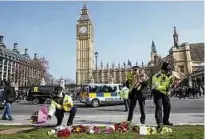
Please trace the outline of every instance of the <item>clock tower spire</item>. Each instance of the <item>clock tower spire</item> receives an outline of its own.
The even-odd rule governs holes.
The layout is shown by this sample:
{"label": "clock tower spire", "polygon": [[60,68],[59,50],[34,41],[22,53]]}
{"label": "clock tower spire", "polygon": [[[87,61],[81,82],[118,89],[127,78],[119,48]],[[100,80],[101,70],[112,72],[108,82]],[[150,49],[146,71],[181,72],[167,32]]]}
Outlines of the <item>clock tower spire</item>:
{"label": "clock tower spire", "polygon": [[91,21],[86,3],[84,2],[82,9],[81,7],[81,12],[80,17],[77,21],[76,30],[76,83],[77,85],[84,84],[86,84],[85,85],[89,83],[89,79],[91,78],[93,70],[94,62],[94,57],[93,38],[94,38],[93,31],[93,26]]}

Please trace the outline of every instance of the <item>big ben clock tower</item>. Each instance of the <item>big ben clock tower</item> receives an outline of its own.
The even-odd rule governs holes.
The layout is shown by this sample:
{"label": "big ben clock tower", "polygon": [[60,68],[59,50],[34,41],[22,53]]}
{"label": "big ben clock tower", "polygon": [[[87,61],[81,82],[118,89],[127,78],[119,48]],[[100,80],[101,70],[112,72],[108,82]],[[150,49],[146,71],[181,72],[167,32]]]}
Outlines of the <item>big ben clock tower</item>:
{"label": "big ben clock tower", "polygon": [[77,22],[76,29],[76,34],[77,48],[76,53],[77,51],[76,60],[76,67],[77,65],[76,72],[76,84],[79,85],[84,84],[88,84],[90,79],[92,75],[94,60],[93,38],[93,26],[91,20],[89,16],[88,10],[86,5],[85,2],[81,10],[81,15]]}

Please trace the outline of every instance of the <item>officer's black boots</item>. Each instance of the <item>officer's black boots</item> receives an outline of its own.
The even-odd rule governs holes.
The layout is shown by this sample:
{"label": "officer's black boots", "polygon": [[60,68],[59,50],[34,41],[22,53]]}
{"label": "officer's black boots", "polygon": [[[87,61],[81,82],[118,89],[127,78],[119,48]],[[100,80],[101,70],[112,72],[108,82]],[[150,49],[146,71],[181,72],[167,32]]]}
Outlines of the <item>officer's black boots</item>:
{"label": "officer's black boots", "polygon": [[173,126],[173,123],[170,123],[169,121],[167,122],[163,122],[163,125]]}
{"label": "officer's black boots", "polygon": [[145,124],[145,117],[143,116],[141,116],[140,119],[141,124]]}

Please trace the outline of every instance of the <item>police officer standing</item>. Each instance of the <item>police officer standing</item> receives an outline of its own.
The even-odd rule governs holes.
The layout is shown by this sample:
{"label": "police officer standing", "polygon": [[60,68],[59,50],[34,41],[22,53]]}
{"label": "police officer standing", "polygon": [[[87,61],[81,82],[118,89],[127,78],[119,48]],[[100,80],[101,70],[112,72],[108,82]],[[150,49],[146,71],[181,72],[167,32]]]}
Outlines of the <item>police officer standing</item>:
{"label": "police officer standing", "polygon": [[[128,117],[127,121],[131,122],[132,121],[134,109],[135,109],[137,100],[138,100],[139,103],[141,116],[140,119],[141,124],[145,124],[145,97],[144,93],[148,93],[147,92],[146,88],[148,83],[148,78],[144,72],[144,70],[139,68],[138,66],[135,66],[131,69],[133,69],[132,73],[134,77],[131,82],[130,80],[128,84],[127,82],[127,86],[129,84],[130,89],[129,100],[130,98],[130,103]],[[143,71],[142,74],[140,74],[141,72],[139,71]],[[141,77],[143,79],[138,79]],[[140,89],[138,88],[140,85]]]}
{"label": "police officer standing", "polygon": [[129,93],[130,90],[126,87],[125,83],[123,83],[123,87],[120,92],[121,95],[120,95],[123,100],[124,100],[125,108],[125,112],[127,112],[129,107],[129,101],[128,97]]}
{"label": "police officer standing", "polygon": [[[168,125],[172,126],[173,124],[169,122],[169,117],[171,108],[170,101],[170,100],[167,94],[168,91],[172,85],[173,81],[174,83],[173,79],[174,79],[172,75],[170,75],[171,71],[171,67],[170,63],[166,62],[164,62],[161,68],[161,70],[152,77],[152,91],[154,98],[154,102],[156,106],[155,112],[155,116],[159,131],[160,130],[161,130],[163,125]],[[163,106],[163,120],[162,117],[162,104]]]}

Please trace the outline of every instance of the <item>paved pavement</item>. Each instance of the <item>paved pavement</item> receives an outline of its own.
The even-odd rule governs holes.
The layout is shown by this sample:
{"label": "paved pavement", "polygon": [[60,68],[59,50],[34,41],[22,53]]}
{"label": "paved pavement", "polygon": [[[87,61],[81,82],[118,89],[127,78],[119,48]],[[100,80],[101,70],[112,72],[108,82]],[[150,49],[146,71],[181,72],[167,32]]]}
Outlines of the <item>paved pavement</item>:
{"label": "paved pavement", "polygon": [[[98,124],[102,125],[107,124],[113,124],[113,123],[125,121],[127,117],[128,112],[124,112],[124,105],[103,106],[98,108],[86,107],[85,105],[81,104],[76,104],[78,107],[78,111],[75,119],[75,123],[78,124]],[[203,124],[204,122],[204,99],[184,99],[178,100],[180,99],[172,98],[171,101],[172,108],[172,112],[170,116],[170,121],[171,121],[176,124]],[[21,104],[13,104],[12,108],[13,108],[12,112],[13,112],[14,121],[6,121],[0,120],[0,124],[7,124],[26,125],[30,124],[29,119],[32,113],[37,110],[41,106],[39,105],[33,105],[28,103],[25,103]],[[152,100],[148,100],[147,102],[146,100],[146,123],[151,125],[156,123],[155,120],[154,114],[155,108]],[[133,123],[138,124],[139,124],[140,115],[139,111],[139,107],[137,106],[135,110],[135,114],[133,119]],[[45,123],[51,125],[56,123],[56,119],[52,117],[52,120]],[[65,124],[69,114],[66,114],[64,120],[64,124]]]}

